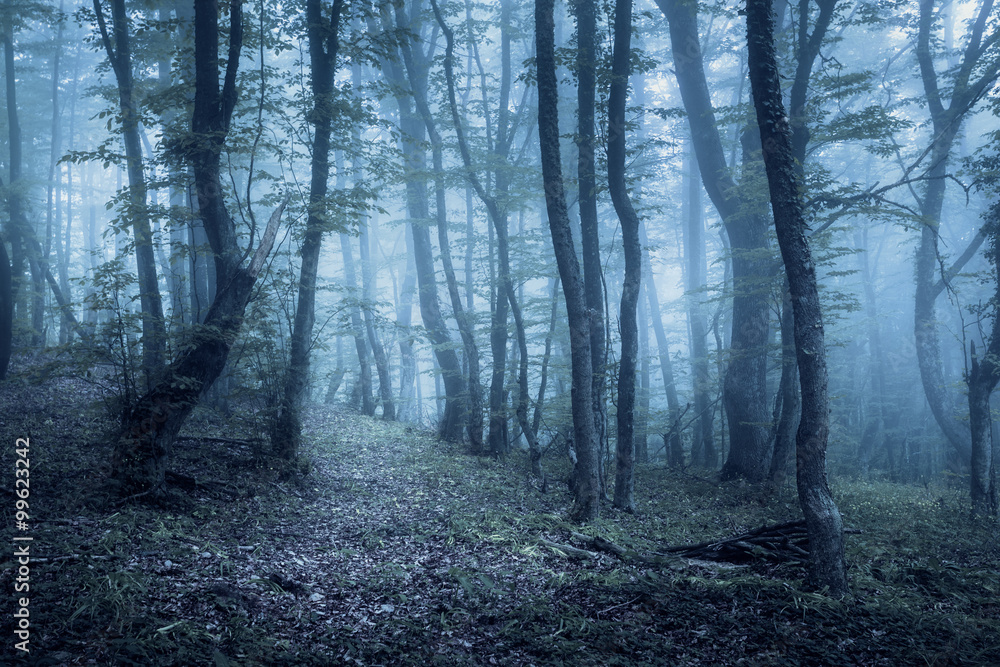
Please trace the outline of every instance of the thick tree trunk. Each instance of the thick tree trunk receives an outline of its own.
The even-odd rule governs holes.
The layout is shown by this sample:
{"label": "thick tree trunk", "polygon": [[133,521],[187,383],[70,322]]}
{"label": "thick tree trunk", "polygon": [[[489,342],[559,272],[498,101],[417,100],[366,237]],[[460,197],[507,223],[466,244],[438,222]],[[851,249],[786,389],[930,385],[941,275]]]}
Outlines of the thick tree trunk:
{"label": "thick tree trunk", "polygon": [[621,226],[625,264],[620,307],[619,322],[621,345],[618,380],[616,475],[614,506],[629,512],[635,511],[634,484],[635,443],[634,438],[638,329],[636,315],[641,286],[642,256],[639,231],[641,223],[628,194],[625,176],[626,146],[626,129],[625,118],[631,57],[632,0],[617,0],[615,4],[614,23],[614,40],[608,108],[608,179],[610,195]]}
{"label": "thick tree trunk", "polygon": [[733,303],[730,357],[723,384],[724,406],[730,433],[730,453],[722,472],[724,480],[742,476],[758,483],[766,478],[770,456],[769,421],[766,385],[766,346],[768,326],[768,302],[762,281],[769,273],[769,263],[762,255],[768,247],[766,217],[752,211],[730,176],[708,87],[697,28],[697,4],[678,0],[655,0],[668,21],[676,75],[679,89],[690,127],[699,169],[705,189],[721,217],[728,235],[732,257]]}
{"label": "thick tree trunk", "polygon": [[309,45],[313,105],[310,118],[315,126],[311,159],[311,177],[306,226],[300,250],[301,262],[295,313],[289,344],[290,352],[279,409],[272,436],[272,446],[277,456],[293,462],[298,456],[301,437],[301,410],[308,383],[312,335],[315,319],[315,297],[318,269],[323,234],[329,227],[326,205],[329,176],[329,159],[333,106],[334,76],[342,1],[334,0],[329,21],[324,17],[320,0],[306,0],[306,28]]}
{"label": "thick tree trunk", "polygon": [[215,258],[218,290],[202,326],[192,328],[190,340],[152,388],[140,398],[130,412],[115,446],[112,470],[124,494],[157,498],[163,494],[167,457],[174,438],[188,415],[225,366],[232,343],[239,332],[254,283],[273,245],[284,204],[274,211],[249,266],[243,267],[244,251],[238,246],[235,226],[225,206],[220,170],[220,158],[237,98],[236,78],[242,41],[242,3],[236,0],[230,6],[229,48],[223,86],[219,87],[218,25],[219,9],[217,0],[195,0],[195,100],[192,127],[196,138],[190,156],[193,165],[201,215]]}
{"label": "thick tree trunk", "polygon": [[604,322],[605,304],[597,199],[595,148],[595,120],[596,72],[598,56],[596,10],[596,0],[574,0],[577,25],[577,42],[576,59],[578,118],[576,139],[578,150],[577,164],[579,213],[581,226],[581,243],[586,301],[595,323],[591,328],[591,364],[593,372],[592,396],[595,424],[600,444],[606,442],[607,431],[606,382],[607,345]]}
{"label": "thick tree trunk", "polygon": [[592,403],[591,326],[595,326],[587,306],[583,280],[574,245],[563,185],[558,123],[558,81],[556,77],[553,0],[535,0],[535,28],[537,77],[538,81],[539,138],[546,205],[555,256],[564,290],[570,334],[572,369],[571,399],[574,428],[574,443],[577,459],[573,475],[575,499],[573,517],[580,521],[596,519],[599,514],[600,482],[598,472],[598,442]]}
{"label": "thick tree trunk", "polygon": [[142,153],[139,129],[140,115],[133,98],[133,79],[131,49],[128,19],[124,0],[112,0],[112,35],[108,32],[99,0],[93,0],[104,46],[118,83],[119,101],[129,187],[129,206],[126,217],[132,221],[140,297],[143,351],[142,364],[148,389],[152,387],[165,363],[166,332],[158,280],[152,233],[147,205],[147,189],[142,159]]}
{"label": "thick tree trunk", "polygon": [[842,519],[828,487],[825,465],[829,426],[828,382],[823,324],[815,272],[806,235],[807,228],[803,213],[799,181],[792,152],[791,132],[782,99],[774,46],[772,6],[770,0],[747,0],[748,63],[750,79],[762,145],[767,147],[764,157],[776,231],[790,288],[794,317],[794,335],[802,396],[801,416],[797,434],[797,482],[799,498],[806,521],[810,544],[810,577],[814,585],[826,588],[831,595],[839,597],[847,594],[848,588],[844,552]]}

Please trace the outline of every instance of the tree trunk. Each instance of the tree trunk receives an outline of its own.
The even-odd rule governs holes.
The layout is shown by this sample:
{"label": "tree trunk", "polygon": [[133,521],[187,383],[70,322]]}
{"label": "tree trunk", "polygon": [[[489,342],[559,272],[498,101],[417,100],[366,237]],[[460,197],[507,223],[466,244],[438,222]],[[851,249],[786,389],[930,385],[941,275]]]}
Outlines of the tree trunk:
{"label": "tree trunk", "polygon": [[[382,70],[393,87],[399,115],[400,143],[402,149],[407,211],[412,236],[418,298],[422,318],[435,359],[440,367],[444,384],[445,406],[439,426],[439,436],[446,440],[460,442],[467,415],[467,393],[460,362],[444,318],[441,313],[434,267],[433,249],[426,221],[430,218],[426,184],[426,154],[425,150],[426,130],[423,120],[413,107],[412,96],[406,93],[407,77],[399,63],[386,58],[382,63]],[[383,15],[386,30],[391,24],[387,16]],[[413,26],[396,26],[405,30]],[[370,24],[374,31],[374,19]]]}
{"label": "tree trunk", "polygon": [[[648,241],[644,228],[640,228],[641,242],[643,256],[642,269],[644,276],[642,289],[645,293],[658,350],[658,358],[668,406],[668,420],[671,426],[677,423],[680,415],[680,407],[669,348],[663,324],[655,283],[652,277],[651,263],[648,252]],[[679,468],[684,465],[684,455],[680,429],[671,429],[669,440],[666,444],[668,464],[672,467]],[[714,467],[715,460],[714,453],[703,450],[699,458],[695,459],[692,451],[692,464]]]}
{"label": "tree trunk", "polygon": [[614,506],[629,512],[635,512],[634,487],[634,473],[635,453],[634,431],[638,342],[637,307],[641,286],[642,254],[639,231],[641,223],[628,194],[625,173],[626,151],[626,129],[625,118],[631,57],[632,0],[617,0],[615,4],[614,23],[614,40],[608,108],[608,141],[607,146],[609,191],[621,226],[625,265],[620,306],[619,324],[621,341],[618,381],[616,468]]}
{"label": "tree trunk", "polygon": [[797,434],[797,482],[799,498],[806,521],[810,544],[810,577],[814,585],[826,588],[831,595],[841,597],[848,593],[842,520],[827,483],[825,464],[829,427],[828,379],[823,325],[815,272],[807,239],[799,179],[792,154],[791,134],[782,99],[774,46],[772,5],[770,0],[747,0],[748,67],[761,141],[766,148],[764,159],[776,231],[789,284],[794,316],[794,335],[802,396],[801,416]]}
{"label": "tree trunk", "polygon": [[[374,287],[375,277],[370,256],[371,246],[369,231],[371,219],[366,211],[360,211],[358,224],[360,229],[359,250],[361,269],[362,299],[364,303],[363,315],[367,335],[379,380],[379,394],[382,405],[382,418],[391,421],[396,419],[395,406],[391,384],[391,377],[388,358],[375,327],[375,315],[372,311],[374,302]],[[352,177],[357,185],[362,178],[363,170],[361,135],[360,125],[355,124],[352,139],[355,153],[352,159]],[[352,67],[352,86],[355,91],[362,90],[361,66],[356,63]]]}
{"label": "tree trunk", "polygon": [[948,162],[952,147],[966,116],[989,87],[993,85],[1000,66],[998,58],[983,64],[981,47],[993,6],[993,0],[983,0],[968,35],[968,41],[960,63],[949,72],[947,90],[951,93],[947,108],[939,84],[931,46],[933,39],[931,33],[935,22],[934,0],[920,0],[917,41],[915,50],[933,129],[927,185],[919,206],[922,222],[920,243],[916,253],[916,283],[914,317],[914,330],[918,364],[927,401],[935,420],[962,461],[968,461],[971,454],[970,434],[956,418],[941,366],[940,343],[935,314],[935,301],[944,289],[944,279],[936,281],[939,227],[942,219]]}
{"label": "tree trunk", "polygon": [[[496,136],[488,139],[498,166],[494,173],[494,195],[489,196],[473,168],[471,156],[458,108],[453,63],[454,35],[441,14],[436,2],[432,2],[436,18],[446,38],[447,45],[445,67],[449,104],[467,179],[473,190],[484,204],[496,235],[498,257],[495,287],[497,296],[492,313],[490,341],[493,360],[489,408],[490,414],[487,449],[493,456],[501,456],[507,453],[510,445],[505,436],[506,412],[504,384],[505,380],[508,334],[507,323],[509,311],[515,310],[515,326],[520,315],[510,276],[507,199],[510,180],[505,169],[512,141],[511,123],[509,115],[509,96],[512,78],[510,25],[511,5],[507,0],[500,3],[501,15],[501,77]],[[526,418],[522,426],[530,443],[531,438]],[[519,337],[523,337],[523,323],[519,328]]]}
{"label": "tree trunk", "polygon": [[147,205],[147,188],[145,178],[139,129],[140,115],[133,98],[133,81],[131,47],[127,13],[124,0],[112,0],[112,36],[108,32],[99,0],[93,0],[104,47],[118,82],[119,102],[122,118],[122,130],[129,184],[129,206],[126,217],[132,221],[140,297],[143,351],[142,362],[147,388],[151,389],[165,363],[166,332],[158,280],[152,233]]}
{"label": "tree trunk", "polygon": [[649,324],[648,310],[644,300],[640,297],[637,308],[639,337],[638,345],[639,353],[639,370],[638,405],[636,417],[635,441],[636,463],[649,463],[648,440],[650,400],[650,377]]}
{"label": "tree trunk", "polygon": [[[353,296],[354,302],[350,308],[350,316],[351,328],[359,363],[359,373],[356,390],[360,392],[361,410],[363,414],[370,416],[375,415],[375,404],[373,398],[373,386],[371,371],[371,363],[368,352],[368,345],[360,306],[357,299],[358,293],[358,282],[354,262],[351,238],[348,234],[341,232],[339,238],[344,269],[344,280],[346,288]],[[337,188],[342,188],[343,182]]]}
{"label": "tree trunk", "polygon": [[330,136],[334,110],[333,101],[335,66],[339,43],[338,36],[342,0],[334,0],[330,19],[323,17],[321,0],[306,0],[306,27],[309,49],[313,103],[310,118],[315,127],[311,158],[311,177],[306,226],[300,250],[301,263],[294,320],[289,341],[290,353],[281,399],[272,434],[272,444],[275,454],[289,462],[297,460],[301,438],[301,410],[308,384],[312,336],[315,319],[315,297],[319,261],[323,234],[329,227],[329,216],[326,205],[329,177]]}
{"label": "tree trunk", "polygon": [[577,42],[576,59],[578,118],[576,139],[578,151],[577,161],[578,193],[584,280],[586,303],[595,324],[591,327],[591,364],[593,372],[592,396],[595,424],[599,443],[604,443],[607,435],[606,382],[607,345],[604,320],[605,302],[600,244],[595,157],[595,110],[597,61],[599,56],[597,39],[596,0],[574,0],[577,25]]}
{"label": "tree trunk", "polygon": [[396,325],[399,331],[400,365],[400,387],[397,408],[397,418],[401,421],[419,420],[418,404],[415,393],[416,369],[416,358],[414,352],[414,342],[413,331],[411,327],[413,298],[416,284],[415,264],[413,260],[412,230],[408,226],[403,230],[404,242],[406,249],[404,274],[400,287],[396,307]]}
{"label": "tree trunk", "polygon": [[795,436],[798,426],[801,403],[798,387],[798,370],[794,337],[793,306],[786,278],[783,294],[781,317],[781,331],[782,359],[781,376],[778,389],[780,408],[776,417],[774,429],[774,447],[769,472],[769,483],[777,489],[784,483],[792,456],[795,450]]}
{"label": "tree trunk", "polygon": [[[16,93],[15,61],[13,43],[13,27],[11,22],[3,28],[6,103],[8,128],[9,170],[8,208],[9,216],[7,235],[11,244],[10,269],[11,273],[10,290],[6,297],[10,304],[11,312],[11,325],[10,334],[0,331],[0,336],[10,337],[10,343],[0,339],[0,348],[5,347],[13,348],[13,322],[17,313],[21,310],[19,303],[23,294],[24,266],[26,262],[26,237],[29,225],[25,212],[23,185],[21,180],[22,160],[22,141]],[[13,8],[11,0],[5,2],[5,11],[12,16]],[[6,374],[6,365],[3,370]],[[33,272],[36,267],[32,265]]]}
{"label": "tree trunk", "polygon": [[707,340],[708,329],[707,316],[704,308],[702,290],[706,287],[707,269],[706,249],[701,199],[702,186],[697,174],[697,157],[689,150],[687,176],[687,233],[684,237],[684,254],[686,262],[685,283],[687,297],[692,373],[692,388],[694,409],[696,417],[695,428],[692,438],[692,460],[712,468],[717,460],[713,431],[714,412],[711,407],[711,378],[709,370],[709,354]]}
{"label": "tree trunk", "polygon": [[986,353],[982,360],[978,359],[974,342],[970,344],[971,366],[968,378],[968,397],[972,445],[970,485],[972,515],[997,515],[997,489],[995,464],[991,431],[992,423],[990,405],[990,397],[1000,378],[1000,365],[997,361],[1000,348],[1000,331],[995,318]]}
{"label": "tree trunk", "polygon": [[388,359],[384,347],[375,327],[375,315],[372,311],[374,300],[374,289],[375,275],[372,269],[370,255],[370,244],[369,227],[370,219],[365,215],[365,219],[360,222],[361,232],[359,243],[359,253],[362,271],[362,296],[365,306],[363,313],[366,331],[379,379],[379,394],[382,405],[382,418],[389,421],[395,420],[395,406]]}
{"label": "tree trunk", "polygon": [[273,245],[284,204],[275,209],[248,266],[242,266],[244,253],[237,243],[236,228],[225,206],[221,179],[220,158],[237,98],[236,79],[242,41],[242,3],[236,0],[230,6],[229,46],[223,86],[219,87],[219,8],[217,0],[195,0],[195,98],[192,126],[195,139],[189,155],[193,165],[200,212],[215,259],[218,289],[203,326],[193,328],[190,339],[159,380],[132,408],[115,446],[112,469],[123,494],[140,495],[155,499],[164,495],[167,457],[174,438],[188,415],[225,366],[231,346],[241,327],[244,313],[257,277]]}
{"label": "tree trunk", "polygon": [[[438,240],[449,296],[463,342],[468,378],[468,417],[466,429],[469,437],[471,454],[478,455],[484,453],[483,430],[483,396],[479,350],[474,334],[471,293],[467,293],[467,303],[463,306],[452,261],[446,207],[445,174],[443,162],[443,144],[426,99],[426,86],[421,86],[415,70],[412,51],[408,44],[402,44],[402,52],[414,93],[415,102],[431,138],[433,163],[435,178],[435,194]],[[443,18],[439,18],[439,24],[444,25],[447,42],[445,61],[445,69],[450,97],[454,94],[453,57],[453,40],[452,33],[443,22]],[[471,254],[467,249],[466,264],[467,289],[471,289]],[[468,227],[471,227],[471,190],[467,202]],[[424,68],[428,67],[428,63],[421,63]]]}
{"label": "tree trunk", "polygon": [[574,245],[563,185],[558,123],[558,81],[556,75],[554,28],[554,0],[535,0],[535,28],[539,118],[538,123],[543,179],[547,210],[554,251],[564,290],[570,334],[572,376],[571,399],[574,428],[574,447],[577,459],[573,475],[575,495],[573,515],[578,522],[596,519],[599,514],[598,438],[595,427],[592,396],[591,327],[596,325],[588,309],[583,280]]}
{"label": "tree trunk", "polygon": [[[766,384],[766,346],[768,326],[768,301],[761,280],[769,274],[769,263],[762,255],[768,247],[766,217],[756,212],[730,176],[708,88],[697,28],[697,5],[679,0],[655,0],[668,20],[676,75],[679,89],[690,127],[699,169],[705,189],[721,217],[728,236],[732,258],[733,304],[730,358],[723,383],[724,406],[730,434],[730,452],[722,471],[723,479],[744,477],[755,483],[766,479],[770,458],[769,420]],[[745,161],[749,152],[745,146]]]}

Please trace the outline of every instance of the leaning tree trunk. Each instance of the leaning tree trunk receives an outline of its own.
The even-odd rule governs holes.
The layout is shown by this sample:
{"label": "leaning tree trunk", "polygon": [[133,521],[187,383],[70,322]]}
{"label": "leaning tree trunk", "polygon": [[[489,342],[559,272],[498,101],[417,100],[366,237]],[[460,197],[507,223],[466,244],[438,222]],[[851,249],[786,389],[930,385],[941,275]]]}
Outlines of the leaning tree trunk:
{"label": "leaning tree trunk", "polygon": [[814,585],[826,588],[831,595],[839,597],[847,594],[848,588],[844,551],[842,519],[828,486],[825,463],[829,426],[828,382],[823,324],[815,272],[806,235],[807,227],[803,211],[799,179],[794,163],[790,130],[782,99],[774,45],[774,19],[770,0],[747,0],[748,67],[761,141],[766,148],[764,159],[777,236],[790,288],[794,319],[794,335],[802,396],[801,416],[797,434],[797,482],[799,499],[805,516],[810,545],[810,577]]}
{"label": "leaning tree trunk", "polygon": [[571,400],[574,429],[574,442],[577,460],[574,472],[575,490],[574,518],[581,521],[596,519],[599,514],[600,482],[598,472],[598,443],[591,397],[592,375],[590,342],[591,317],[588,311],[583,280],[574,245],[563,185],[558,126],[558,81],[556,75],[554,27],[554,0],[535,0],[535,30],[539,117],[538,122],[542,171],[547,210],[554,251],[564,291],[570,335],[572,375]]}
{"label": "leaning tree trunk", "polygon": [[284,204],[274,211],[249,266],[243,266],[244,251],[238,245],[235,225],[224,204],[220,158],[237,98],[236,79],[242,41],[242,3],[238,0],[231,3],[228,54],[223,86],[219,88],[219,8],[217,0],[195,0],[195,99],[192,126],[195,140],[190,153],[202,220],[215,257],[218,289],[202,326],[192,328],[189,342],[179,347],[183,351],[165,370],[158,381],[131,409],[114,449],[112,472],[124,494],[157,498],[164,494],[167,458],[173,441],[186,418],[224,368],[233,342],[239,332],[255,281],[273,245]]}
{"label": "leaning tree trunk", "polygon": [[112,35],[109,35],[99,0],[93,1],[103,43],[117,80],[129,187],[129,205],[126,217],[131,220],[134,237],[140,296],[143,347],[142,364],[148,389],[152,387],[165,362],[166,332],[158,280],[152,233],[147,205],[147,189],[143,166],[139,127],[140,115],[134,100],[131,49],[128,21],[124,0],[112,0]]}
{"label": "leaning tree trunk", "polygon": [[272,445],[276,454],[288,462],[297,459],[301,438],[301,409],[308,382],[312,336],[315,319],[315,296],[322,237],[328,226],[326,203],[329,178],[329,159],[333,106],[335,63],[339,43],[338,36],[342,0],[334,0],[329,24],[324,17],[320,0],[307,0],[306,7],[307,32],[309,44],[313,106],[310,117],[315,127],[311,160],[311,181],[305,232],[300,250],[301,262],[295,314],[290,339],[290,354],[279,411],[276,417],[272,438]]}
{"label": "leaning tree trunk", "polygon": [[616,0],[614,19],[614,41],[608,109],[608,179],[610,195],[621,225],[625,264],[621,298],[619,323],[621,339],[621,350],[618,379],[616,478],[613,506],[634,513],[635,415],[636,379],[638,344],[637,306],[640,294],[642,255],[639,235],[640,221],[628,194],[625,176],[626,148],[626,130],[625,117],[631,54],[632,0]]}

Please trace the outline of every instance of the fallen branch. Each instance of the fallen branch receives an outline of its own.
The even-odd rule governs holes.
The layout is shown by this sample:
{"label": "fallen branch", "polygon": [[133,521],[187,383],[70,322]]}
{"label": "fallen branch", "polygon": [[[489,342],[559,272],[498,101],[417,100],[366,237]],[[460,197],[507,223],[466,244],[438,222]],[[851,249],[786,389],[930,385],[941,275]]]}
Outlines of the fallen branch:
{"label": "fallen branch", "polygon": [[581,560],[597,558],[597,554],[565,544],[556,543],[543,538],[539,537],[537,541],[541,545],[562,553],[569,558]]}
{"label": "fallen branch", "polygon": [[[734,537],[668,548],[663,553],[653,552],[641,552],[623,547],[599,536],[590,536],[574,532],[570,536],[595,550],[613,555],[624,561],[653,565],[662,565],[676,562],[677,558],[693,559],[716,562],[745,563],[758,558],[780,562],[796,561],[801,562],[809,559],[808,538],[804,519],[791,522],[761,527]],[[862,531],[854,529],[845,529],[844,534],[856,534]],[[564,550],[562,545],[554,545]]]}

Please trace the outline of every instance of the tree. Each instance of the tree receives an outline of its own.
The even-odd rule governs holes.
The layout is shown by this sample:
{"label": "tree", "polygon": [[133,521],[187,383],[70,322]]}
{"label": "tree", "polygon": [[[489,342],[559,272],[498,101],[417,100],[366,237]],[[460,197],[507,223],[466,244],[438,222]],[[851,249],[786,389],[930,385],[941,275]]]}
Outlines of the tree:
{"label": "tree", "polygon": [[219,84],[219,5],[217,0],[195,0],[195,96],[188,156],[192,163],[200,213],[215,259],[218,289],[202,325],[193,327],[175,359],[167,367],[159,379],[130,409],[114,449],[112,473],[124,495],[155,500],[164,496],[167,458],[174,439],[191,411],[225,367],[229,352],[242,324],[243,316],[257,278],[274,243],[284,205],[279,205],[272,214],[248,265],[243,264],[249,252],[239,248],[235,225],[226,207],[221,179],[221,157],[237,98],[236,80],[242,43],[242,2],[234,0],[230,7],[229,45],[222,88]]}
{"label": "tree", "polygon": [[584,285],[572,235],[563,185],[558,123],[558,82],[556,74],[553,0],[535,0],[535,29],[539,117],[538,126],[543,181],[550,232],[565,298],[570,334],[572,373],[571,397],[575,448],[577,460],[573,475],[575,494],[573,517],[580,521],[594,520],[599,514],[600,482],[598,472],[598,443],[594,420],[591,388],[593,380],[590,349],[592,317],[587,307]]}
{"label": "tree", "polygon": [[[465,358],[468,368],[468,383],[467,430],[471,452],[478,455],[484,453],[483,432],[483,395],[478,344],[475,340],[471,299],[464,307],[452,261],[448,228],[443,151],[443,143],[427,101],[426,86],[417,85],[420,80],[413,52],[408,43],[402,42],[401,50],[418,110],[425,123],[432,147],[432,161],[435,177],[435,198],[438,235],[438,243],[450,299],[463,343]],[[446,51],[444,65],[450,101],[454,98],[453,56],[454,40],[452,32],[445,22],[437,4],[432,0],[431,4],[437,21],[446,36]],[[397,7],[397,23],[402,10]],[[467,275],[466,279],[471,285],[471,277]],[[453,104],[453,114],[458,113]]]}
{"label": "tree", "polygon": [[[766,347],[769,324],[769,303],[762,283],[770,274],[768,230],[768,219],[749,199],[748,195],[733,179],[728,168],[709,91],[698,33],[696,3],[683,0],[655,0],[668,21],[676,78],[691,132],[693,146],[705,189],[723,221],[731,250],[733,290],[732,317],[733,324],[730,357],[724,380],[723,397],[730,433],[730,453],[722,471],[723,479],[745,477],[751,481],[762,482],[766,477],[771,456],[768,422],[766,379]],[[753,133],[744,131],[744,166],[754,163]],[[744,168],[744,178],[752,170]]]}
{"label": "tree", "polygon": [[[994,203],[985,214],[984,234],[988,241],[988,259],[991,265],[995,290],[987,311],[992,320],[989,332],[983,341],[984,353],[982,357],[978,357],[974,341],[970,341],[970,353],[971,361],[967,378],[971,441],[971,468],[970,483],[971,507],[973,515],[987,515],[996,516],[998,511],[998,488],[996,476],[996,447],[992,437],[992,420],[990,397],[1000,380],[1000,204]],[[997,184],[996,167],[1000,166],[1000,160],[996,156],[985,158],[986,165],[993,168],[993,173],[985,179],[995,194]]]}
{"label": "tree", "polygon": [[577,176],[584,286],[587,305],[592,317],[591,338],[592,396],[595,424],[599,443],[606,443],[607,425],[606,402],[606,381],[607,345],[604,319],[605,301],[600,243],[595,150],[595,107],[598,53],[596,10],[596,0],[575,0],[577,47],[575,57],[577,80]]}
{"label": "tree", "polygon": [[810,576],[814,585],[827,588],[831,595],[839,597],[848,593],[841,517],[828,486],[825,465],[829,426],[828,384],[824,330],[815,271],[806,234],[807,228],[802,200],[800,178],[794,162],[791,130],[783,103],[774,44],[774,17],[770,0],[747,0],[747,33],[749,74],[760,135],[776,232],[791,294],[794,322],[794,335],[802,398],[801,416],[796,437],[798,497],[806,520],[810,549]]}
{"label": "tree", "polygon": [[339,41],[338,37],[343,0],[333,0],[329,19],[324,16],[321,0],[306,0],[306,26],[309,48],[313,102],[310,119],[314,126],[309,203],[305,232],[300,250],[302,259],[297,294],[297,302],[290,340],[290,356],[281,403],[275,426],[272,445],[280,457],[293,462],[297,458],[301,434],[301,406],[308,380],[312,335],[315,318],[315,297],[319,259],[323,234],[330,226],[326,200],[329,180],[329,161],[331,128],[334,112],[334,74]]}
{"label": "tree", "polygon": [[[492,148],[492,157],[497,166],[493,173],[493,194],[488,193],[473,167],[471,154],[458,108],[453,67],[454,35],[446,23],[436,2],[432,1],[436,18],[447,40],[445,67],[449,104],[467,181],[484,205],[496,236],[497,252],[496,298],[492,316],[490,341],[493,360],[489,407],[490,415],[487,450],[495,456],[505,455],[509,446],[506,436],[505,383],[508,332],[507,327],[508,312],[514,316],[522,362],[526,361],[526,345],[522,315],[510,275],[508,224],[510,177],[508,170],[510,153],[519,119],[510,112],[510,92],[512,79],[510,26],[512,17],[511,3],[507,0],[500,3],[501,46],[501,74],[495,137],[486,137]],[[527,419],[527,406],[525,402],[516,413],[523,432],[530,443],[535,439]],[[520,397],[527,401],[527,370],[522,363],[519,372]]]}
{"label": "tree", "polygon": [[686,232],[684,236],[685,276],[685,288],[687,293],[693,387],[693,406],[697,419],[692,441],[692,460],[704,465],[711,465],[717,460],[713,432],[714,412],[710,395],[710,364],[707,340],[708,323],[701,293],[705,286],[707,275],[707,263],[701,193],[702,186],[697,174],[697,162],[692,150],[687,152],[687,162]]}
{"label": "tree", "polygon": [[158,280],[152,233],[147,206],[147,189],[142,160],[142,150],[139,129],[140,113],[135,99],[131,41],[128,18],[124,0],[112,0],[112,22],[110,35],[101,5],[101,0],[94,0],[94,8],[104,47],[118,83],[119,103],[127,172],[129,181],[129,205],[126,213],[133,230],[138,272],[143,339],[143,351],[142,364],[148,389],[152,387],[165,362],[166,332]]}
{"label": "tree", "polygon": [[915,262],[916,287],[914,305],[914,331],[918,364],[925,395],[934,418],[962,460],[967,461],[971,455],[970,434],[951,414],[941,364],[940,342],[935,315],[935,302],[945,288],[952,271],[937,280],[939,227],[942,221],[949,157],[964,120],[1000,74],[1000,58],[992,50],[1000,40],[1000,31],[987,32],[994,7],[994,0],[983,0],[979,6],[960,63],[950,71],[946,83],[941,82],[935,67],[932,46],[932,33],[935,21],[935,0],[920,0],[917,38],[915,51],[933,132],[930,148],[924,155],[930,160],[926,172],[926,187],[919,203],[921,230]]}
{"label": "tree", "polygon": [[[400,131],[399,142],[402,150],[407,214],[413,242],[413,255],[417,279],[417,291],[421,315],[434,356],[441,370],[445,391],[445,409],[439,427],[439,433],[445,440],[460,441],[468,406],[466,384],[447,324],[441,312],[435,275],[433,247],[426,221],[430,220],[426,180],[426,128],[423,120],[414,108],[412,91],[408,91],[406,74],[396,58],[384,58],[381,64],[397,104]],[[387,13],[383,18],[384,30],[390,30],[391,23]],[[402,39],[416,40],[416,34],[408,33]],[[377,33],[373,19],[369,24],[371,33]],[[426,87],[426,78],[416,83],[420,87]],[[398,28],[412,30],[414,26],[398,26]]]}
{"label": "tree", "polygon": [[609,191],[621,225],[625,265],[622,289],[619,321],[621,340],[618,386],[615,507],[634,513],[635,505],[633,490],[635,453],[634,432],[638,344],[637,307],[640,295],[642,256],[639,234],[640,221],[628,194],[625,175],[626,145],[626,129],[625,116],[631,60],[632,0],[616,0],[614,18],[614,41],[608,109],[608,173]]}

